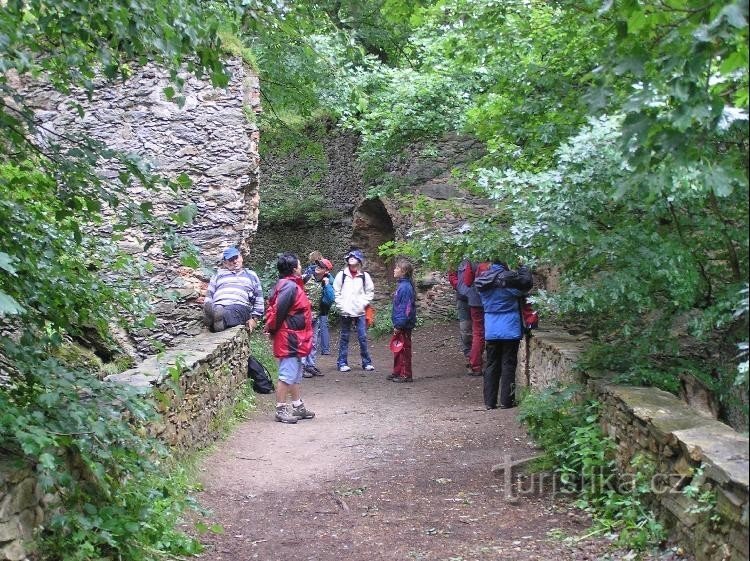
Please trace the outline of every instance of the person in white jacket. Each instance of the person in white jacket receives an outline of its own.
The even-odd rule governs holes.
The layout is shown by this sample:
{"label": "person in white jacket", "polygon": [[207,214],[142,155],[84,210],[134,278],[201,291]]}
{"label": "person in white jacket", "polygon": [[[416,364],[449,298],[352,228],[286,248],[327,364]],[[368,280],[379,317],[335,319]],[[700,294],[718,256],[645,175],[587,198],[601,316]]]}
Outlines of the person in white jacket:
{"label": "person in white jacket", "polygon": [[339,372],[347,372],[352,371],[348,364],[348,350],[350,333],[352,325],[356,325],[360,351],[362,368],[366,371],[375,371],[368,349],[365,312],[365,308],[370,304],[374,296],[374,284],[369,274],[363,271],[364,254],[359,250],[355,249],[345,255],[347,266],[335,276],[333,285],[336,303],[341,317],[341,331],[337,364]]}

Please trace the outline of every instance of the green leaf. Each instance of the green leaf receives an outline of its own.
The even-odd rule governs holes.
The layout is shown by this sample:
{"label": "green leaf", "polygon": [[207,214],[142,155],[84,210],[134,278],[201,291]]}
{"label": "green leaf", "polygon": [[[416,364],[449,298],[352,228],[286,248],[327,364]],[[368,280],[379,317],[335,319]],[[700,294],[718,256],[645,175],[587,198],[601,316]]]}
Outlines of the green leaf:
{"label": "green leaf", "polygon": [[163,89],[163,92],[167,100],[171,100],[174,98],[175,94],[175,90],[172,86],[168,86]]}
{"label": "green leaf", "polygon": [[719,197],[725,198],[731,195],[734,189],[734,185],[732,179],[727,173],[725,169],[719,166],[714,166],[706,174],[706,179],[707,187],[710,189]]}
{"label": "green leaf", "polygon": [[180,257],[181,265],[195,269],[200,268],[200,261],[194,253],[181,253]]}
{"label": "green leaf", "polygon": [[15,315],[20,314],[24,312],[24,308],[12,297],[1,290],[0,291],[0,317],[6,315]]}
{"label": "green leaf", "polygon": [[5,253],[0,251],[0,268],[13,275],[17,274],[16,273],[16,269],[13,265],[13,262],[16,261],[16,258]]}
{"label": "green leaf", "polygon": [[188,204],[183,207],[176,213],[172,215],[172,219],[179,225],[186,225],[192,223],[197,213],[197,207],[192,204]]}

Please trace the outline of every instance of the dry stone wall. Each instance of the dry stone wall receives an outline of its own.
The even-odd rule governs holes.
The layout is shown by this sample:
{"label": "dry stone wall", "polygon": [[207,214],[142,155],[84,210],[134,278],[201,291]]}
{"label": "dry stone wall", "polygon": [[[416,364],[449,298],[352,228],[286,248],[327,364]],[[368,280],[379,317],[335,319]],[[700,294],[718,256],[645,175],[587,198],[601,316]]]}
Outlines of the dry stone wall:
{"label": "dry stone wall", "polygon": [[[189,203],[198,209],[194,222],[177,230],[197,247],[205,270],[182,267],[178,257],[166,257],[158,243],[146,249],[143,232],[130,230],[119,246],[129,253],[144,257],[154,265],[154,271],[143,280],[160,295],[153,303],[158,322],[155,328],[130,334],[141,357],[153,353],[155,341],[170,346],[201,331],[201,311],[199,300],[208,277],[220,258],[222,249],[229,244],[239,245],[246,251],[257,227],[259,159],[258,152],[259,132],[251,117],[260,110],[259,79],[237,60],[226,62],[232,78],[226,88],[215,88],[205,81],[186,75],[182,95],[185,101],[182,107],[166,99],[163,90],[169,83],[168,75],[153,65],[138,68],[128,80],[116,83],[102,82],[94,90],[92,100],[77,96],[84,110],[82,118],[71,105],[69,97],[37,83],[26,84],[20,89],[39,120],[41,134],[48,141],[71,142],[82,133],[105,143],[111,148],[141,155],[153,171],[173,178],[185,172],[192,181],[192,187],[176,194],[170,191],[155,193],[136,185],[129,192],[137,202],[153,202],[153,213],[158,216],[168,216]],[[101,176],[117,179],[118,169],[107,167],[100,170]],[[111,235],[111,228],[102,232],[104,236]]]}
{"label": "dry stone wall", "polygon": [[33,529],[44,521],[45,499],[44,494],[34,475],[32,469],[28,466],[16,464],[4,459],[0,464],[0,560],[7,561],[20,561],[25,559],[27,554],[25,543],[32,538]]}
{"label": "dry stone wall", "polygon": [[151,436],[157,437],[177,450],[199,449],[213,443],[219,434],[215,421],[232,408],[243,391],[247,380],[247,362],[249,355],[248,335],[244,327],[235,327],[219,333],[204,333],[180,344],[160,355],[152,356],[134,368],[106,378],[109,382],[131,385],[152,393],[156,397],[157,408],[161,414],[161,421],[150,427]]}
{"label": "dry stone wall", "polygon": [[[605,379],[589,379],[585,374],[574,372],[572,368],[586,341],[558,329],[535,332],[528,346],[521,345],[516,385],[541,388],[563,383],[577,382],[586,384],[598,397],[602,405],[601,423],[603,429],[615,442],[618,471],[625,476],[634,472],[633,461],[637,458],[645,458],[657,474],[652,480],[651,507],[670,531],[673,538],[695,556],[696,561],[740,561],[748,559],[748,493],[750,458],[748,437],[720,422],[703,416],[669,393],[653,388],[627,387],[610,383]],[[699,486],[708,498],[702,502],[685,494],[682,489],[689,483]]]}

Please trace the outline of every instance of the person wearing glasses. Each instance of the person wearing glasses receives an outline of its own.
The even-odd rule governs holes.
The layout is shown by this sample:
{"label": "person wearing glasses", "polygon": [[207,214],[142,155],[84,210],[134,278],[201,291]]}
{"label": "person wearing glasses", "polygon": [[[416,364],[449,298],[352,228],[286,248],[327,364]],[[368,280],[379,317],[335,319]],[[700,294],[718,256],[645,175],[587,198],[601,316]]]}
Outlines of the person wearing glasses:
{"label": "person wearing glasses", "polygon": [[264,313],[264,302],[260,280],[257,274],[249,269],[243,268],[243,259],[237,247],[230,246],[224,250],[222,264],[218,271],[210,279],[204,304],[204,315],[206,324],[212,332],[218,332],[234,326],[244,325],[251,331],[257,326]]}

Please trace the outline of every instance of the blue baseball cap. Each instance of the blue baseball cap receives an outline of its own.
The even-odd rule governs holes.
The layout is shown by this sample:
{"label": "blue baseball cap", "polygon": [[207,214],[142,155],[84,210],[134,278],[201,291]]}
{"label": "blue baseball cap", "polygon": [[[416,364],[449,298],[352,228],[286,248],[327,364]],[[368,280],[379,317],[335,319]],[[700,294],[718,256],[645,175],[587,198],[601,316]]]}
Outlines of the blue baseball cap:
{"label": "blue baseball cap", "polygon": [[359,250],[355,250],[348,252],[345,257],[345,259],[350,259],[348,258],[353,257],[356,259],[361,263],[363,263],[364,259],[364,254]]}
{"label": "blue baseball cap", "polygon": [[239,250],[235,247],[231,246],[227,248],[226,248],[223,253],[223,259],[226,261],[240,255],[240,254]]}

